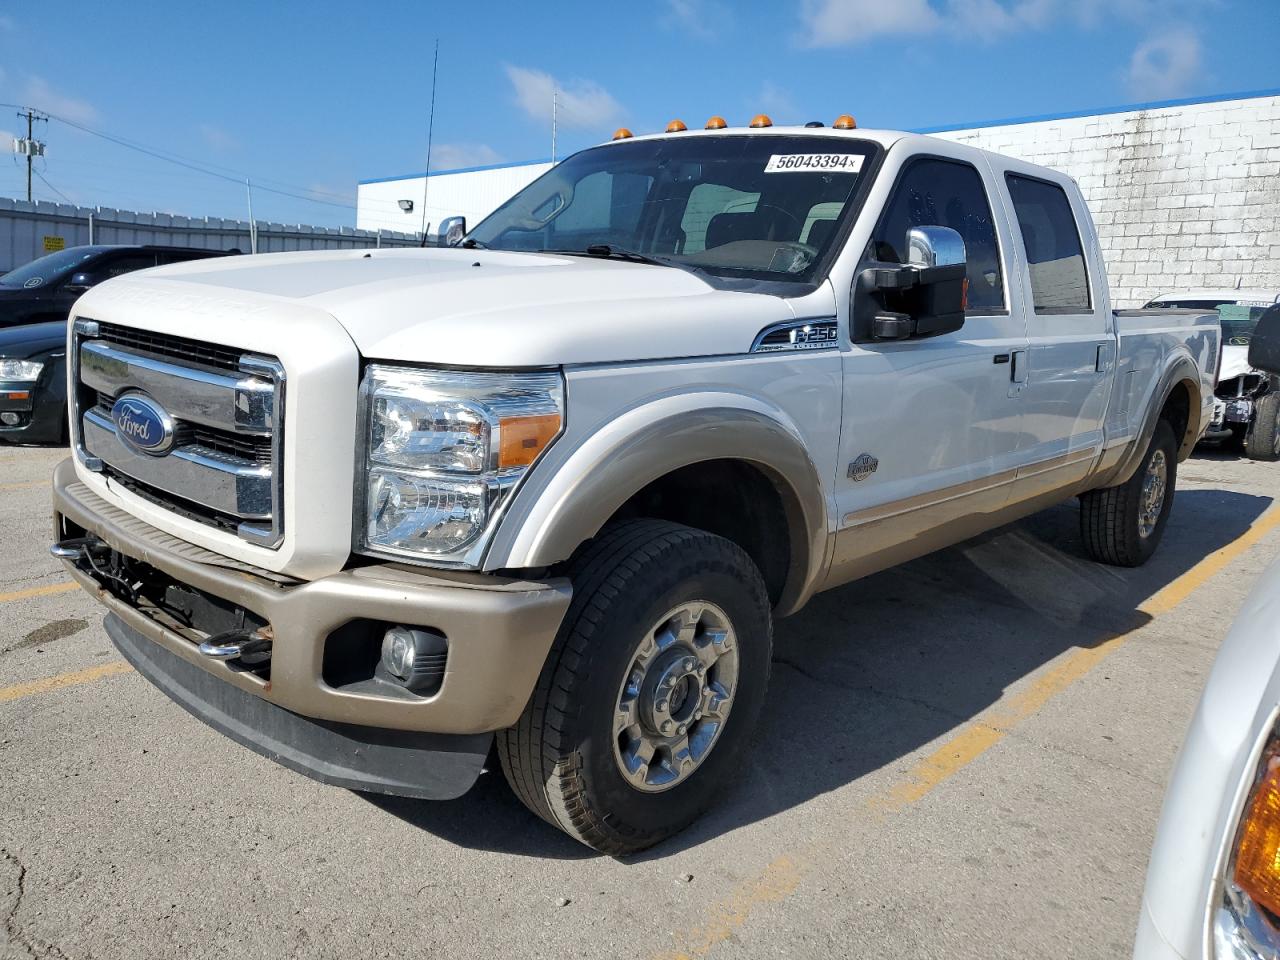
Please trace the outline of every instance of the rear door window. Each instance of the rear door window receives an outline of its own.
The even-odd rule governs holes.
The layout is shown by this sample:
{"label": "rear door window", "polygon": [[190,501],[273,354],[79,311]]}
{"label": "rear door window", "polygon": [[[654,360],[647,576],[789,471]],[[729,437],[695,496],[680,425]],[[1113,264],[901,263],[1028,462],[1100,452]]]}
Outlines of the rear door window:
{"label": "rear door window", "polygon": [[923,158],[911,162],[902,174],[870,243],[868,258],[882,262],[906,263],[908,230],[922,226],[943,226],[956,230],[964,241],[968,270],[968,312],[972,314],[1002,310],[1006,307],[998,238],[987,194],[980,173],[968,163],[937,158]]}
{"label": "rear door window", "polygon": [[1034,308],[1037,313],[1089,313],[1092,309],[1088,276],[1080,233],[1066,193],[1060,185],[1015,174],[1007,174],[1007,182],[1028,263]]}

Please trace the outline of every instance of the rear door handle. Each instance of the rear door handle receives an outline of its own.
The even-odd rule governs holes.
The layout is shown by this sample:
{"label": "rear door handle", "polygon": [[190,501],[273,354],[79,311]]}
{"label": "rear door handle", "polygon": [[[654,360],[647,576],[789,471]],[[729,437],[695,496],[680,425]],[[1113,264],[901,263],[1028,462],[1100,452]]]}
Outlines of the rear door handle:
{"label": "rear door handle", "polygon": [[1096,372],[1103,373],[1109,372],[1112,368],[1115,348],[1113,343],[1107,342],[1098,344],[1097,351],[1095,368]]}

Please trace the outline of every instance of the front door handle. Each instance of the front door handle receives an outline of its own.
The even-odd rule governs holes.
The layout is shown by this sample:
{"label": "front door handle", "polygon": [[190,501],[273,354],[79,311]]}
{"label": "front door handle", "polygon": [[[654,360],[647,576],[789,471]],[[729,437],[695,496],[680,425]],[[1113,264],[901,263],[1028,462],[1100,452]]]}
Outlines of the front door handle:
{"label": "front door handle", "polygon": [[1011,382],[1019,384],[1024,384],[1027,380],[1027,350],[1018,350],[1012,352],[1011,371]]}

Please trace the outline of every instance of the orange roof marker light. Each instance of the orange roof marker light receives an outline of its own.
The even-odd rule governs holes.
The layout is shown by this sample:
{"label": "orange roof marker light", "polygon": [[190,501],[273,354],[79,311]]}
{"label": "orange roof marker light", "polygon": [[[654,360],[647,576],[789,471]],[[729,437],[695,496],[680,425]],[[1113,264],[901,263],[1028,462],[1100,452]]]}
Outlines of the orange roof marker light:
{"label": "orange roof marker light", "polygon": [[665,132],[668,133],[682,132],[688,130],[686,125],[681,119],[674,119],[665,127]]}
{"label": "orange roof marker light", "polygon": [[723,117],[718,116],[713,116],[705,123],[705,129],[716,130],[724,129],[728,126]]}
{"label": "orange roof marker light", "polygon": [[773,124],[771,119],[766,114],[757,114],[751,121],[749,125],[750,128],[762,128],[771,127]]}
{"label": "orange roof marker light", "polygon": [[613,133],[612,140],[624,139],[633,137],[632,133],[628,128],[620,127]]}
{"label": "orange roof marker light", "polygon": [[833,129],[847,130],[856,129],[857,125],[856,120],[850,115],[846,114],[842,114],[833,122]]}

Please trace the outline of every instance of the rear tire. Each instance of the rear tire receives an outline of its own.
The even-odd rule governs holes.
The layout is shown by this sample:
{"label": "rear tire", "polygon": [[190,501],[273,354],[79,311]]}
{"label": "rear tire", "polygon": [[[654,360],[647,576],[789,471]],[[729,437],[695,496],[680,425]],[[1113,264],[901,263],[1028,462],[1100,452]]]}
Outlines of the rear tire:
{"label": "rear tire", "polygon": [[514,792],[535,814],[597,851],[616,856],[638,852],[682,830],[710,807],[721,788],[741,769],[765,694],[771,661],[772,621],[767,591],[758,569],[741,548],[724,538],[666,521],[636,520],[609,527],[569,563],[574,597],[529,703],[516,725],[496,735],[500,763]]}
{"label": "rear tire", "polygon": [[1273,461],[1280,460],[1280,393],[1272,392],[1265,395],[1256,403],[1254,418],[1245,437],[1244,445],[1245,453],[1250,459],[1262,461]]}
{"label": "rear tire", "polygon": [[1138,567],[1150,558],[1160,542],[1174,498],[1177,467],[1177,440],[1171,424],[1163,419],[1158,422],[1142,462],[1129,480],[1117,486],[1091,491],[1081,496],[1081,531],[1087,553],[1096,561],[1117,566]]}

